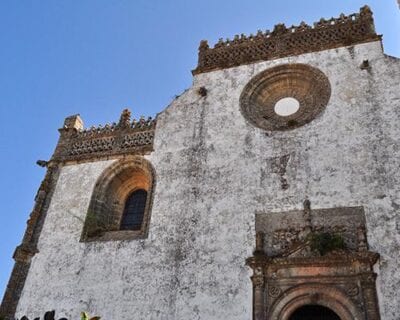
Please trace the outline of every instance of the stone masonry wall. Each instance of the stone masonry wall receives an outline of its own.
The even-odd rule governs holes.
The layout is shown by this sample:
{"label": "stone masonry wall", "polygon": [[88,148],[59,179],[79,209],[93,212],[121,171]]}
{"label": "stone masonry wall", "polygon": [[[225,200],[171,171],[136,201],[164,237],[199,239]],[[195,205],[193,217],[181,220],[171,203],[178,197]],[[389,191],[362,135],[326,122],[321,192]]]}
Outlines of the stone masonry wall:
{"label": "stone masonry wall", "polygon": [[[245,259],[251,255],[254,245],[254,221],[256,212],[279,212],[301,208],[306,196],[310,199],[312,208],[364,206],[371,250],[382,254],[377,266],[379,303],[383,320],[396,320],[400,311],[400,292],[399,258],[400,242],[399,194],[400,176],[397,160],[400,156],[400,96],[400,60],[383,55],[380,41],[312,53],[195,75],[193,86],[175,100],[158,117],[153,153],[145,157],[155,166],[157,180],[148,238],[144,240],[79,243],[92,191],[97,178],[114,160],[67,165],[61,171],[38,245],[39,253],[34,256],[17,311],[17,315],[39,316],[48,310],[56,309],[58,315],[77,319],[80,311],[84,310],[110,320],[152,319],[169,320],[197,319],[202,320],[232,319],[237,320],[252,319],[252,288],[249,268],[245,266]],[[239,98],[244,86],[256,75],[267,68],[286,63],[304,63],[318,68],[328,76],[332,90],[330,101],[323,114],[305,126],[289,131],[267,132],[249,125],[240,113]],[[285,162],[285,170],[275,168],[280,159]],[[205,86],[208,95],[199,95],[198,88]],[[369,60],[369,68],[361,69],[362,60]],[[286,182],[282,189],[282,176]]]}

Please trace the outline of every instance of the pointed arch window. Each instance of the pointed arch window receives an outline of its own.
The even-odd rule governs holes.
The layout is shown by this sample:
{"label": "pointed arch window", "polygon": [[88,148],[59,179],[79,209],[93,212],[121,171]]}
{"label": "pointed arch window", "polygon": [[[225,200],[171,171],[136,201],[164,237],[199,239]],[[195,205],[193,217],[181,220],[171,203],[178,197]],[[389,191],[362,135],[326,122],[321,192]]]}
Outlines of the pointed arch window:
{"label": "pointed arch window", "polygon": [[140,189],[131,193],[126,200],[125,205],[124,211],[122,217],[120,228],[122,230],[140,230],[142,226],[146,206],[147,194],[147,190]]}

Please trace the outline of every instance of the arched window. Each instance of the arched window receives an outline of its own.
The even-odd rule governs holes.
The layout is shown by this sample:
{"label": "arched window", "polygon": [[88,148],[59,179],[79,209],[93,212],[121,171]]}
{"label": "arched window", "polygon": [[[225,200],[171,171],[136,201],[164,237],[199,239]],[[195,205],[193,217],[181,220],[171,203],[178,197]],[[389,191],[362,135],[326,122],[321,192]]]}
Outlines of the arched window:
{"label": "arched window", "polygon": [[122,230],[140,230],[142,226],[145,209],[146,205],[147,195],[147,190],[139,189],[130,194],[126,200],[120,228]]}
{"label": "arched window", "polygon": [[89,206],[82,234],[81,241],[100,241],[121,240],[142,239],[147,237],[149,227],[151,210],[155,184],[155,173],[153,167],[145,158],[138,156],[133,156],[120,161],[116,161],[102,173],[95,185]]}

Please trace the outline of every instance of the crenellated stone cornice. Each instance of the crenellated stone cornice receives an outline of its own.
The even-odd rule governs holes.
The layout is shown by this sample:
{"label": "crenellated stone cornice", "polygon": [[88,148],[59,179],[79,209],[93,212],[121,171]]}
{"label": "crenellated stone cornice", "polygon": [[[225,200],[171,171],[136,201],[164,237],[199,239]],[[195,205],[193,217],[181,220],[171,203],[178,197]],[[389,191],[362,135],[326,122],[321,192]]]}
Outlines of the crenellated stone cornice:
{"label": "crenellated stone cornice", "polygon": [[213,48],[209,46],[205,39],[200,42],[197,68],[192,71],[194,75],[214,70],[228,68],[245,64],[253,63],[259,61],[268,60],[318,51],[373,41],[380,40],[381,36],[376,34],[373,19],[372,12],[368,6],[363,6],[358,13],[347,15],[341,14],[338,18],[322,19],[311,26],[303,22],[298,26],[287,27],[283,24],[277,24],[271,32],[267,30],[264,32],[259,30],[256,35],[245,36],[244,34],[235,36],[233,40],[227,39],[225,42],[222,38]]}
{"label": "crenellated stone cornice", "polygon": [[57,162],[91,160],[118,155],[131,154],[142,154],[152,151],[156,120],[150,117],[146,119],[142,117],[138,120],[131,120],[131,112],[126,108],[122,113],[118,123],[107,124],[103,126],[92,127],[87,129],[83,129],[83,123],[79,115],[74,115],[66,118],[64,124],[63,128],[59,129],[60,133],[60,138],[55,151],[51,160]]}

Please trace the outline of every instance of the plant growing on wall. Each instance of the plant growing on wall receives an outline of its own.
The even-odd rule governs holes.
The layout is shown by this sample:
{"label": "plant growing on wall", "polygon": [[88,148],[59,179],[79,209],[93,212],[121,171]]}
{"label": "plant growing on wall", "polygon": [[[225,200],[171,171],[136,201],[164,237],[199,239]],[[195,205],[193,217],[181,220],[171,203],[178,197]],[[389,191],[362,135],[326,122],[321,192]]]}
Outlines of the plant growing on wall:
{"label": "plant growing on wall", "polygon": [[102,319],[98,316],[90,317],[86,312],[82,312],[81,315],[81,320],[99,320]]}
{"label": "plant growing on wall", "polygon": [[92,211],[90,209],[87,213],[85,220],[75,215],[68,211],[68,213],[80,221],[81,221],[84,226],[84,232],[85,236],[92,237],[101,236],[107,231],[111,231],[111,225],[116,224],[111,215],[102,215],[96,214]]}
{"label": "plant growing on wall", "polygon": [[92,237],[99,236],[109,229],[109,225],[111,224],[110,217],[104,216],[106,217],[100,216],[91,211],[88,211],[86,218],[85,224],[86,234],[87,236]]}
{"label": "plant growing on wall", "polygon": [[332,251],[345,249],[346,247],[344,240],[342,236],[338,234],[334,234],[326,232],[311,232],[307,237],[310,242],[310,246],[312,250],[318,252],[322,256]]}

